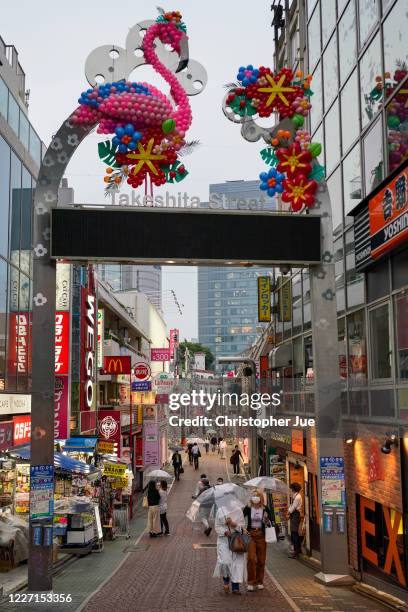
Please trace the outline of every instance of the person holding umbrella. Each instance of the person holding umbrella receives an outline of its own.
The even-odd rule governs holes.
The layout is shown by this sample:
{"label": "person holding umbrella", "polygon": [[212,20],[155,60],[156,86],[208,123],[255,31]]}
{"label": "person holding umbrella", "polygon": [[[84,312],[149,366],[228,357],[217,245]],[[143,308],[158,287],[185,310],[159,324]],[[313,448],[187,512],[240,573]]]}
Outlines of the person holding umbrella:
{"label": "person holding umbrella", "polygon": [[202,478],[201,481],[202,484],[201,489],[196,499],[200,502],[199,517],[201,521],[205,528],[204,533],[208,538],[213,528],[210,527],[208,519],[209,519],[214,502],[212,498],[204,499],[203,497],[202,500],[199,499],[202,494],[210,489],[211,489],[208,478]]}
{"label": "person holding umbrella", "polygon": [[272,525],[272,517],[270,511],[264,504],[264,496],[262,491],[258,489],[252,494],[249,505],[244,508],[243,513],[247,521],[247,532],[251,537],[248,548],[247,571],[248,569],[248,585],[247,590],[251,592],[256,589],[261,590],[265,587],[263,585],[266,557],[265,527]]}

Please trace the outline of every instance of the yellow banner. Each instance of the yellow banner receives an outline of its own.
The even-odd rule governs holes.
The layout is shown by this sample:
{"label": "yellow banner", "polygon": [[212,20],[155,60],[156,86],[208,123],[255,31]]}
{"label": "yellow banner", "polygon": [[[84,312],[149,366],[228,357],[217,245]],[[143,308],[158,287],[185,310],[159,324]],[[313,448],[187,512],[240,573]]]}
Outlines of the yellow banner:
{"label": "yellow banner", "polygon": [[271,319],[271,301],[270,280],[270,276],[261,276],[257,278],[258,284],[258,320],[261,322],[269,322]]}
{"label": "yellow banner", "polygon": [[105,454],[112,454],[114,451],[114,443],[112,442],[102,441],[98,441],[97,446],[98,453],[99,452]]}
{"label": "yellow banner", "polygon": [[128,481],[127,477],[123,478],[116,478],[112,483],[112,487],[118,489],[124,488],[128,486]]}
{"label": "yellow banner", "polygon": [[111,476],[121,478],[123,478],[126,471],[126,465],[124,464],[118,464],[107,462],[105,462],[103,466],[103,475],[106,476]]}

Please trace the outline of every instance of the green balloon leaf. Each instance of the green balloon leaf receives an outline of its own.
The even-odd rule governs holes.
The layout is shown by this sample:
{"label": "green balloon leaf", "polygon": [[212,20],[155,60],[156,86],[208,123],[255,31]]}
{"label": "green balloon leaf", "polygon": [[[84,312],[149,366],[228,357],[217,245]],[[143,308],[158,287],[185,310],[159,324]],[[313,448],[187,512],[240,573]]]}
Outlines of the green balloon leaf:
{"label": "green balloon leaf", "polygon": [[304,119],[303,115],[299,114],[295,114],[292,119],[292,121],[297,129],[303,126],[304,124]]}
{"label": "green balloon leaf", "polygon": [[318,157],[321,153],[322,151],[322,147],[321,143],[315,142],[309,143],[308,150],[313,158],[314,158]]}
{"label": "green balloon leaf", "polygon": [[122,166],[116,160],[117,146],[113,145],[110,141],[106,141],[98,143],[98,153],[100,158],[104,163],[113,168],[119,168]]}
{"label": "green balloon leaf", "polygon": [[174,119],[170,118],[162,122],[162,129],[163,133],[167,134],[171,132],[175,129],[175,123]]}
{"label": "green balloon leaf", "polygon": [[184,179],[189,173],[183,164],[177,159],[173,164],[162,165],[161,168],[164,172],[166,176],[166,183],[178,183]]}
{"label": "green balloon leaf", "polygon": [[317,164],[314,164],[312,169],[308,176],[309,180],[314,180],[317,182],[319,182],[324,178],[325,174],[325,167],[321,165]]}
{"label": "green balloon leaf", "polygon": [[268,147],[260,151],[260,153],[261,157],[266,164],[270,166],[275,166],[277,165],[279,161],[275,154],[275,152],[273,148]]}

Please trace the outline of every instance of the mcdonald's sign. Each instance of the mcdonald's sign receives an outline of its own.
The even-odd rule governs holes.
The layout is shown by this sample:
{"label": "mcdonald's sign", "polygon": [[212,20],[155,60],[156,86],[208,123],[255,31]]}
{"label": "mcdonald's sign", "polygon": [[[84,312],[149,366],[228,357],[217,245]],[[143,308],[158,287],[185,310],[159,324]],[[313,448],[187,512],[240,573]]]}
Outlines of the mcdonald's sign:
{"label": "mcdonald's sign", "polygon": [[131,360],[130,356],[104,356],[104,374],[113,374],[115,375],[124,374],[131,375]]}

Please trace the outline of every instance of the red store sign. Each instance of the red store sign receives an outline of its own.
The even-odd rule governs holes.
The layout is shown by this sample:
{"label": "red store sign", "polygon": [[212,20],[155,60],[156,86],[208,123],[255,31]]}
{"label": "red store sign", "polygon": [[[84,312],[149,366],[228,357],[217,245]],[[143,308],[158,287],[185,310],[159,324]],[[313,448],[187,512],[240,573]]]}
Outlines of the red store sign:
{"label": "red store sign", "polygon": [[14,445],[19,445],[24,444],[30,441],[31,437],[31,416],[18,416],[13,418],[13,441]]}
{"label": "red store sign", "polygon": [[8,450],[13,444],[13,421],[5,421],[0,423],[0,451]]}
{"label": "red store sign", "polygon": [[31,361],[30,356],[30,328],[31,322],[30,317],[30,313],[9,313],[9,330],[8,353],[8,372],[10,377],[18,375],[23,376],[29,374],[30,365]]}
{"label": "red store sign", "polygon": [[55,374],[66,375],[69,373],[69,341],[70,337],[69,333],[70,317],[70,312],[56,312],[55,317]]}
{"label": "red store sign", "polygon": [[98,413],[98,438],[103,441],[116,443],[117,453],[120,457],[121,449],[121,412],[118,410],[100,410]]}

